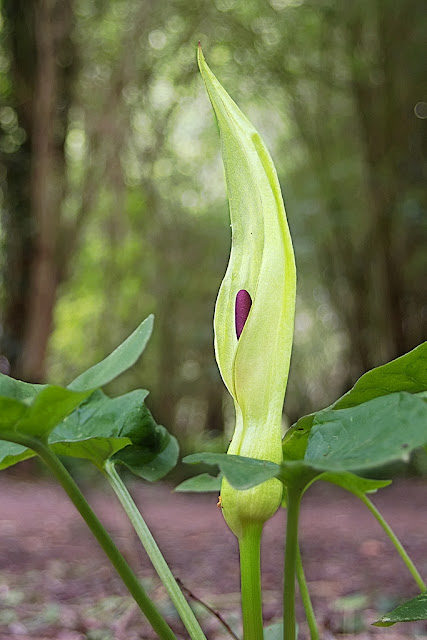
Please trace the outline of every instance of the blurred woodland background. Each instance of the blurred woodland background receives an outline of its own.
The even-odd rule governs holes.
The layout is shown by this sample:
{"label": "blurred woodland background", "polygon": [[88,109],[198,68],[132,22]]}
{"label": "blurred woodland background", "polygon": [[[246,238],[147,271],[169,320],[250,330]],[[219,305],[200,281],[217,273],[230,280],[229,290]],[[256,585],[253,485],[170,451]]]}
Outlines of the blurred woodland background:
{"label": "blurred woodland background", "polygon": [[113,349],[152,311],[156,317],[154,335],[140,364],[110,387],[111,394],[142,387],[150,389],[149,406],[157,419],[177,435],[184,450],[225,442],[224,427],[231,420],[231,407],[214,362],[212,320],[215,298],[228,261],[230,231],[217,127],[195,61],[198,40],[213,71],[260,132],[269,147],[278,170],[294,242],[298,272],[298,294],[294,351],[285,409],[287,421],[326,405],[348,389],[364,371],[407,352],[426,338],[427,310],[426,124],[425,41],[427,18],[424,0],[117,0],[1,0],[0,37],[0,351],[10,362],[12,376],[29,381],[53,381],[63,385]]}

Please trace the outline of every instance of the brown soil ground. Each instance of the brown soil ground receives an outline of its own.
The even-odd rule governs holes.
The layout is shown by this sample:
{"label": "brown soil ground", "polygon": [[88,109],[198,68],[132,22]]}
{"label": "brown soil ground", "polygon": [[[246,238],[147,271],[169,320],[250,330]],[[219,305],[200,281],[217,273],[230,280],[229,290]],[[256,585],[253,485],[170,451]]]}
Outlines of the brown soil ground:
{"label": "brown soil ground", "polygon": [[[61,488],[46,481],[34,484],[7,475],[0,478],[0,640],[131,640],[155,638],[72,505],[63,495]],[[318,483],[304,497],[301,518],[301,545],[307,577],[323,640],[342,638],[402,640],[427,638],[427,623],[399,624],[386,630],[369,626],[384,612],[396,606],[402,598],[417,595],[417,587],[375,519],[357,499],[333,486]],[[130,486],[134,497],[175,575],[200,599],[221,612],[227,622],[240,635],[238,554],[235,539],[226,526],[213,494],[175,494],[168,485],[150,486],[141,482]],[[403,542],[423,576],[427,578],[427,481],[401,480],[372,497]],[[186,637],[173,609],[154,575],[149,562],[114,497],[106,490],[87,491],[89,500],[179,637]],[[281,579],[285,513],[282,509],[265,527],[263,546],[264,617],[267,625],[280,619]],[[219,640],[229,637],[217,619],[197,603],[196,610],[209,640]],[[300,640],[308,639],[303,612],[299,605]]]}

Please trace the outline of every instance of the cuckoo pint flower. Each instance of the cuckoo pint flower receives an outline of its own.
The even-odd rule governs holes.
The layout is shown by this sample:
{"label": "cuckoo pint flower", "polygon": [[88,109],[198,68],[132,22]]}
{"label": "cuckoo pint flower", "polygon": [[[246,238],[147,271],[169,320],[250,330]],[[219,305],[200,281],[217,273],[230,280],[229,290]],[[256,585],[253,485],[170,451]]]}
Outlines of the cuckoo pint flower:
{"label": "cuckoo pint flower", "polygon": [[[296,278],[294,255],[283,202],[276,171],[269,153],[256,130],[225,91],[207,65],[199,45],[199,65],[219,126],[230,211],[232,234],[232,246],[228,267],[217,297],[214,322],[216,359],[224,382],[234,400],[236,415],[236,426],[228,453],[280,463],[282,459],[281,438],[281,418],[289,367],[293,336]],[[231,529],[240,538],[246,523],[261,523],[273,515],[279,505],[282,491],[280,482],[274,479],[247,491],[236,491],[224,480],[221,495],[224,515]]]}

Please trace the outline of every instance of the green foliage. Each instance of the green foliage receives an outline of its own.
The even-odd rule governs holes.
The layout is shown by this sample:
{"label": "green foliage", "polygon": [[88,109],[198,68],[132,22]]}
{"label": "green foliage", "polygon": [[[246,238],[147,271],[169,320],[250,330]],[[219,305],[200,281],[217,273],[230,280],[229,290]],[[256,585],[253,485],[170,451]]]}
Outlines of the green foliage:
{"label": "green foliage", "polygon": [[107,357],[80,375],[68,385],[68,388],[79,391],[98,388],[104,386],[116,378],[133,365],[137,361],[144,350],[152,333],[154,318],[152,315],[143,321],[131,335]]}
{"label": "green foliage", "polygon": [[408,461],[413,450],[426,444],[427,440],[427,403],[417,396],[402,392],[376,398],[352,408],[326,412],[316,415],[304,459],[318,469],[331,470],[355,470],[360,471],[377,467],[399,460]]}
{"label": "green foliage", "polygon": [[[150,431],[146,432],[146,428],[143,428],[143,438],[139,433],[132,441],[132,446],[123,449],[112,456],[112,461],[117,464],[123,464],[135,474],[144,479],[151,482],[155,482],[167,474],[176,464],[178,460],[179,450],[179,446],[176,438],[169,433],[164,427],[155,423],[150,414],[149,420],[150,424]],[[144,421],[144,426],[147,426],[147,417]]]}
{"label": "green foliage", "polygon": [[180,492],[219,492],[221,487],[222,477],[222,473],[215,477],[207,473],[204,473],[188,479],[184,481],[175,488],[175,491]]}
{"label": "green foliage", "polygon": [[[218,465],[230,484],[236,488],[246,489],[273,477],[279,477],[285,485],[304,488],[316,477],[335,483],[356,494],[369,492],[388,485],[389,481],[377,481],[360,478],[349,472],[367,472],[397,460],[407,461],[414,450],[427,444],[427,404],[422,391],[426,389],[425,368],[427,349],[423,345],[395,361],[371,371],[361,378],[352,390],[330,408],[302,418],[291,431],[291,437],[284,437],[284,460],[281,466],[268,462],[224,454],[196,454],[185,458],[183,462],[213,464]],[[396,392],[401,384],[405,391]],[[330,472],[325,475],[319,475],[323,472]]]}
{"label": "green foliage", "polygon": [[53,452],[58,455],[66,455],[88,460],[100,468],[111,458],[115,463],[125,465],[136,474],[150,481],[155,481],[167,473],[175,466],[178,456],[178,445],[176,439],[168,433],[164,427],[157,425],[144,403],[148,391],[136,390],[122,396],[111,398],[95,388],[110,382],[132,366],[144,351],[152,331],[153,317],[149,316],[125,341],[106,358],[79,376],[66,388],[44,385],[31,385],[0,375],[0,432],[8,441],[0,441],[0,470],[36,454],[29,447],[16,444],[29,437],[47,441]]}
{"label": "green foliage", "polygon": [[268,461],[264,461],[230,454],[204,453],[188,455],[182,461],[191,464],[204,463],[210,465],[217,465],[228,481],[234,488],[244,490],[256,486],[269,479],[278,475],[280,469],[279,465]]}
{"label": "green foliage", "polygon": [[391,480],[374,480],[361,477],[349,472],[325,472],[318,476],[315,480],[322,480],[336,485],[358,496],[359,494],[372,493],[391,484]]}
{"label": "green foliage", "polygon": [[[72,412],[90,395],[91,391],[76,392],[56,386],[44,386],[36,387],[24,386],[18,381],[7,380],[2,388],[1,382],[7,376],[1,376],[0,384],[1,392],[6,392],[12,396],[0,396],[0,435],[13,442],[0,441],[0,470],[34,455],[25,448],[13,443],[14,438],[18,444],[22,437],[26,438],[47,439],[57,424]],[[23,394],[27,394],[24,401],[15,400]]]}
{"label": "green foliage", "polygon": [[386,364],[369,371],[358,380],[352,389],[326,409],[300,418],[294,426],[286,433],[283,443],[284,459],[299,459],[303,457],[306,449],[310,431],[314,423],[323,424],[323,414],[328,414],[327,420],[331,419],[331,410],[336,410],[355,407],[370,400],[401,391],[414,394],[419,394],[427,389],[427,341],[406,354]]}
{"label": "green foliage", "polygon": [[382,366],[376,368],[366,373],[359,379],[351,390],[333,404],[331,408],[342,409],[354,406],[375,398],[401,391],[405,391],[413,394],[425,392],[427,388],[427,342],[424,342],[408,353]]}
{"label": "green foliage", "polygon": [[385,627],[391,626],[399,622],[405,622],[421,620],[427,620],[427,593],[422,593],[399,606],[390,612],[381,617],[381,619],[374,623],[374,626]]}

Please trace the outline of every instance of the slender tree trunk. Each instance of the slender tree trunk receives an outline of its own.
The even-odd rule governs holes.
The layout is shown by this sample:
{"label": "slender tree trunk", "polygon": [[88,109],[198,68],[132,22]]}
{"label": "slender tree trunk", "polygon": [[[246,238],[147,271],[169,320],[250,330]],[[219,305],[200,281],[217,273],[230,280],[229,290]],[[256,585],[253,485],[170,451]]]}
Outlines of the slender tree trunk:
{"label": "slender tree trunk", "polygon": [[29,0],[2,0],[2,13],[6,38],[5,44],[10,56],[10,79],[11,91],[5,104],[14,110],[20,127],[25,133],[25,140],[17,149],[10,153],[3,153],[0,159],[4,172],[4,182],[2,186],[5,196],[2,211],[2,227],[4,235],[2,278],[2,329],[0,349],[10,361],[12,375],[17,375],[17,361],[21,352],[27,312],[29,283],[33,250],[33,237],[34,227],[32,218],[30,188],[33,99],[35,63],[34,3]]}
{"label": "slender tree trunk", "polygon": [[53,193],[55,186],[53,182],[53,135],[57,89],[57,67],[55,57],[53,15],[54,0],[40,0],[35,16],[35,24],[37,63],[34,103],[32,147],[31,188],[33,215],[37,230],[35,239],[32,265],[31,269],[28,311],[24,337],[24,346],[20,361],[21,374],[24,379],[32,381],[42,381],[45,375],[44,364],[48,338],[51,332],[53,307],[55,302],[57,282],[56,240],[59,218]]}
{"label": "slender tree trunk", "polygon": [[[67,59],[70,55],[70,35],[72,27],[72,6],[70,0],[33,0],[24,7],[27,27],[32,31],[34,44],[31,59],[35,60],[30,89],[32,99],[26,114],[31,158],[26,185],[28,215],[31,222],[31,235],[27,236],[27,254],[24,265],[26,270],[18,319],[19,334],[16,338],[16,354],[12,374],[22,379],[39,382],[45,379],[45,360],[48,342],[50,336],[61,262],[58,244],[61,205],[65,189],[66,171],[64,149],[70,94],[70,70],[72,66]],[[28,60],[17,59],[17,63],[28,64]],[[17,23],[21,16],[17,13],[16,18]]]}

